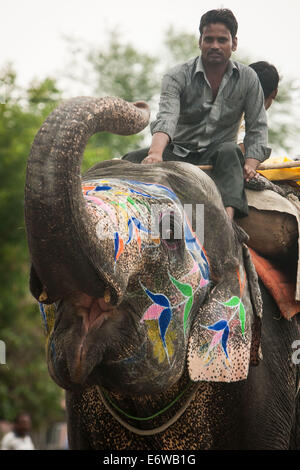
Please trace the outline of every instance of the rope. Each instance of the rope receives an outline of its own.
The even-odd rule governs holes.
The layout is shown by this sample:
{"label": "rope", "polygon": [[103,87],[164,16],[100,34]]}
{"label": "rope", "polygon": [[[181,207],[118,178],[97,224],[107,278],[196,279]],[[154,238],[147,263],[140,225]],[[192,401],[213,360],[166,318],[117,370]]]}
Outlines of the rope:
{"label": "rope", "polygon": [[[164,424],[156,428],[149,430],[142,430],[135,427],[125,422],[111,407],[106,400],[105,394],[98,385],[97,387],[98,393],[99,393],[103,403],[108,412],[124,427],[128,430],[138,435],[145,436],[149,436],[157,434],[162,432],[169,428],[173,424],[179,419],[186,410],[190,404],[199,388],[200,384],[197,384],[194,391],[187,400],[187,401],[178,411],[173,417]],[[191,383],[177,398],[166,407],[158,412],[152,416],[147,418],[140,418],[131,416],[123,411],[119,408],[108,398],[112,406],[116,408],[120,412],[126,416],[132,419],[143,421],[152,419],[157,416],[161,414],[171,407],[175,403],[179,400],[179,399],[186,391],[191,385]]]}

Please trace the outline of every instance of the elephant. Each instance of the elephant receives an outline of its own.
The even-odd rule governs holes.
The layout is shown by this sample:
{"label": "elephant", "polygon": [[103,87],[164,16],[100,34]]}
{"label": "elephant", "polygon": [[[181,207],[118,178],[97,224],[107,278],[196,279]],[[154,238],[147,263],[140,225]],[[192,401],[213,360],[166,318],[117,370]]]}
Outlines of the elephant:
{"label": "elephant", "polygon": [[81,177],[80,166],[86,143],[91,135],[102,130],[125,135],[140,132],[148,123],[149,111],[145,102],[129,103],[119,98],[78,97],[64,102],[50,114],[36,135],[28,161],[25,194],[25,220],[31,263],[30,290],[39,303],[46,336],[46,356],[50,376],[65,391],[70,449],[122,450],[291,449],[300,447],[299,367],[295,345],[300,336],[300,324],[297,315],[290,322],[281,318],[275,303],[257,276],[248,251],[246,233],[227,217],[218,189],[206,173],[188,163],[170,162],[142,165],[118,159],[97,163]]}

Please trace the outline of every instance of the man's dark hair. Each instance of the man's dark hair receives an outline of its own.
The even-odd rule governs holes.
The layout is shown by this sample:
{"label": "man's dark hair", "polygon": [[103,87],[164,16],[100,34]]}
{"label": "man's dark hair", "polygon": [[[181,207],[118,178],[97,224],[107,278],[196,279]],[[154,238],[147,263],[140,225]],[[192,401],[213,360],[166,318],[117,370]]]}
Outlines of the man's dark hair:
{"label": "man's dark hair", "polygon": [[215,9],[207,12],[201,17],[200,23],[199,27],[200,35],[202,35],[204,27],[212,23],[223,23],[227,27],[230,32],[233,40],[236,36],[238,28],[238,24],[236,19],[231,10],[227,9]]}
{"label": "man's dark hair", "polygon": [[249,65],[257,74],[259,78],[264,94],[265,99],[269,97],[273,91],[277,89],[279,82],[280,78],[277,70],[274,65],[268,63],[264,61],[258,61],[260,62],[253,63]]}
{"label": "man's dark hair", "polygon": [[15,424],[18,423],[21,417],[25,416],[30,418],[30,414],[29,413],[25,411],[22,411],[18,413],[15,417],[14,422]]}

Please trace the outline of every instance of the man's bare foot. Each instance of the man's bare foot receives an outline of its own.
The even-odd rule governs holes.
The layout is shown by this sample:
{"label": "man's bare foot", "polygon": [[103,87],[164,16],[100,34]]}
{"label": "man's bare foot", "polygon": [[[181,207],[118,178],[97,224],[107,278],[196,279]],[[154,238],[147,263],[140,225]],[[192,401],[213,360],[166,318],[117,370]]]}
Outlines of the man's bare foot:
{"label": "man's bare foot", "polygon": [[229,206],[228,205],[225,209],[230,220],[232,221],[234,217],[234,208]]}

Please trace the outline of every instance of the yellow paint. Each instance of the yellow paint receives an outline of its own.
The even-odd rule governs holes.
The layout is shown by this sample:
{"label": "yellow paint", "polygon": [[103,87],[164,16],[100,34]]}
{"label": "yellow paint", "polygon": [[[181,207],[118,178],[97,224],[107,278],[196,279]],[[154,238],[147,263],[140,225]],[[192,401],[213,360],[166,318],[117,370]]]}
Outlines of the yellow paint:
{"label": "yellow paint", "polygon": [[[147,320],[146,322],[148,329],[148,336],[153,344],[153,354],[160,364],[166,359],[166,353],[164,349],[162,341],[159,333],[159,329],[157,320]],[[166,335],[166,344],[169,358],[173,357],[175,351],[173,342],[176,338],[176,333],[168,328]]]}
{"label": "yellow paint", "polygon": [[55,309],[54,304],[49,304],[51,305],[44,305],[44,311],[46,316],[47,326],[48,332],[46,338],[46,350],[47,352],[48,348],[49,339],[54,328],[55,320]]}
{"label": "yellow paint", "polygon": [[130,195],[132,194],[121,191],[116,191],[115,190],[114,195],[122,195],[127,197],[128,196],[132,196]]}

